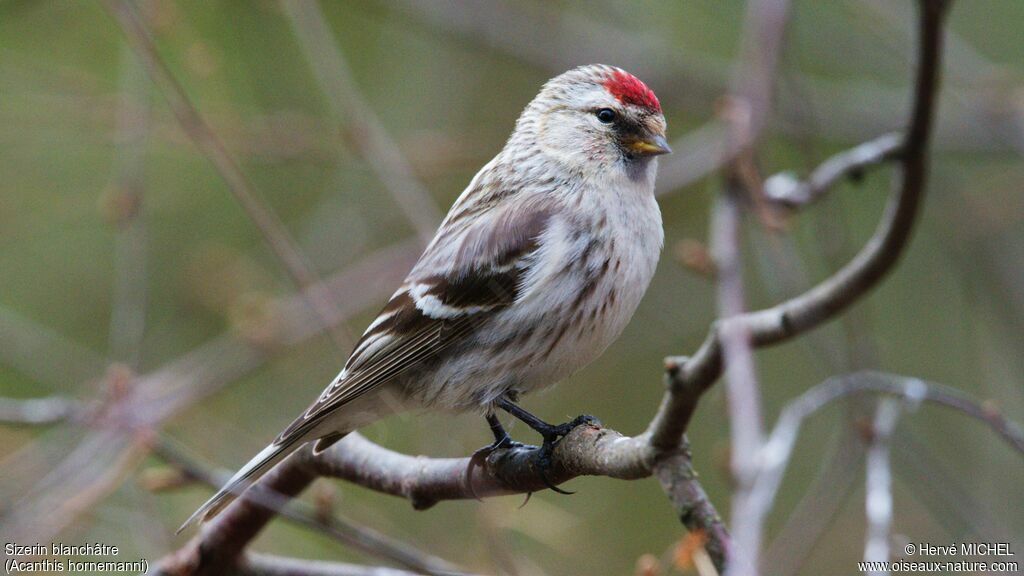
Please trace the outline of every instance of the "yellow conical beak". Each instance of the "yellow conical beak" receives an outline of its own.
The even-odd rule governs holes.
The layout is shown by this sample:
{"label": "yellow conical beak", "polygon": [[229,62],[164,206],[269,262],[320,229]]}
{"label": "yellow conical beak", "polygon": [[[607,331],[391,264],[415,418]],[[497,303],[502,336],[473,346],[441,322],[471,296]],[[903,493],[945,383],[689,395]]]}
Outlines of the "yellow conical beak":
{"label": "yellow conical beak", "polygon": [[671,153],[672,151],[664,136],[660,135],[655,135],[647,138],[634,140],[628,143],[627,147],[631,153],[637,156],[653,156]]}

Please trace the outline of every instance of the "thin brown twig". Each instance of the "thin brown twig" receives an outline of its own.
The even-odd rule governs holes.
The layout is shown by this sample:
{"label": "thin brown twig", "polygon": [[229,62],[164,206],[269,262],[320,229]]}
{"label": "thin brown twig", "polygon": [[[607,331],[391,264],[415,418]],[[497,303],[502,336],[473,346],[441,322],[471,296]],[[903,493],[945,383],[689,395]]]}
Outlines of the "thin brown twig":
{"label": "thin brown twig", "polygon": [[900,396],[913,403],[927,402],[950,408],[985,424],[1019,453],[1024,454],[1024,431],[1020,426],[972,399],[955,388],[911,378],[872,372],[863,372],[845,376],[834,377],[810,389],[784,408],[764,450],[762,461],[754,489],[754,500],[758,504],[753,513],[763,516],[772,506],[801,425],[806,418],[838,399],[855,394],[876,393]]}
{"label": "thin brown twig", "polygon": [[851,493],[863,460],[863,445],[848,424],[842,428],[842,435],[835,453],[823,465],[811,488],[807,490],[766,549],[764,556],[765,565],[772,566],[774,573],[784,576],[798,573],[807,557],[825,531],[833,522],[837,513]]}
{"label": "thin brown twig", "polygon": [[[745,292],[742,274],[740,201],[761,189],[755,161],[757,143],[769,120],[790,7],[788,0],[751,0],[747,5],[741,37],[741,61],[733,80],[733,88],[725,110],[730,121],[730,146],[733,156],[724,163],[724,190],[714,205],[712,216],[711,250],[716,262],[718,317],[727,318],[740,316],[746,311]],[[731,434],[730,466],[735,483],[731,505],[732,552],[724,569],[726,575],[757,574],[763,528],[747,514],[758,454],[764,442],[763,418],[760,388],[756,373],[751,335],[748,327],[741,324],[726,324],[721,327],[720,339],[725,368],[725,382]]]}
{"label": "thin brown twig", "polygon": [[910,127],[906,134],[900,161],[903,172],[875,233],[862,249],[847,265],[806,292],[770,308],[720,320],[713,326],[703,344],[692,357],[668,359],[669,387],[658,413],[648,428],[655,446],[666,447],[677,445],[688,425],[701,394],[717,380],[723,369],[720,329],[724,323],[742,324],[749,331],[753,345],[757,347],[783,342],[816,327],[835,316],[865,295],[892,269],[907,246],[925,189],[927,146],[933,123],[941,54],[942,2],[923,2],[921,24],[920,53]]}
{"label": "thin brown twig", "polygon": [[902,134],[890,133],[860,144],[831,157],[821,164],[804,180],[799,180],[791,172],[782,172],[767,179],[764,184],[765,197],[769,200],[792,208],[803,207],[815,202],[843,178],[859,176],[866,168],[898,158],[904,139]]}
{"label": "thin brown twig", "polygon": [[[628,462],[630,465],[620,466],[619,470],[642,470],[642,466],[652,458],[666,454],[674,454],[673,449],[658,445],[653,435],[650,438],[640,437],[643,442],[643,446],[630,445],[638,439],[630,439],[622,437],[614,439],[616,441],[608,445],[614,447],[618,444],[624,443],[629,449],[621,451],[622,445],[613,451],[622,457],[624,462]],[[918,182],[916,186],[921,187],[920,179],[923,162],[923,151],[924,141],[926,141],[928,126],[930,119],[930,110],[925,114],[924,123],[924,134],[916,133],[913,129],[914,124],[921,126],[920,118],[917,113],[920,109],[919,104],[915,108],[915,112],[914,123],[908,137],[908,142],[914,138],[920,139],[922,148],[920,151],[918,161],[919,165],[916,170]],[[861,271],[853,276],[854,279],[846,278],[847,283],[855,280],[867,283],[869,286],[875,282],[891,266],[891,262],[883,265],[874,264],[874,269],[868,264],[861,265],[869,269],[869,271]],[[907,230],[903,232],[904,238],[901,240],[896,239],[895,244],[901,249],[906,239],[906,235],[909,234],[909,225],[912,221],[912,216],[916,210],[904,208],[901,213],[900,207],[903,203],[897,202],[897,208],[892,211],[898,214],[903,213],[903,220],[894,216],[891,219],[901,224],[906,225]],[[717,378],[718,373],[721,369],[721,357],[716,360],[704,360],[704,370],[697,370],[697,373],[704,374],[712,374],[708,380],[712,381]],[[790,337],[799,331],[804,330],[822,321],[826,318],[820,318],[797,326],[795,330],[786,327],[787,322],[782,322],[783,326],[782,335],[773,337],[780,339]],[[511,476],[503,475],[496,484],[501,490],[508,490],[510,485],[507,481],[508,478],[517,478],[514,474]],[[720,350],[713,350],[709,345],[701,349],[707,357],[711,358],[720,354]],[[907,177],[905,174],[915,172],[913,163],[905,159],[903,161],[906,168],[904,179],[906,185]],[[574,456],[577,454],[572,451],[571,443],[566,438],[566,443],[561,449],[566,452],[566,456]],[[866,287],[855,288],[853,296],[848,296],[851,302],[866,291]],[[847,303],[843,298],[837,298],[831,301],[826,298],[826,304],[833,305],[838,301],[840,308]],[[689,419],[689,414],[686,414],[686,421],[680,429],[680,433],[674,441],[674,445],[678,446],[681,439],[681,433]],[[678,374],[678,370],[672,370],[670,373],[670,381],[675,381]],[[704,390],[699,388],[688,391],[695,396],[698,396]],[[921,82],[919,82],[918,97],[917,99],[918,103],[921,101]],[[879,234],[884,244],[889,233]],[[452,486],[452,479],[445,479],[446,486]],[[827,305],[825,312],[832,314],[839,310],[829,310]],[[873,251],[870,243],[868,248],[864,251],[869,254]],[[623,455],[627,452],[634,452],[628,459]],[[931,90],[926,97],[930,99],[934,90]],[[712,330],[712,335],[717,341],[716,331]],[[694,366],[695,369],[700,369],[702,365],[699,363]],[[604,456],[599,449],[596,453],[597,456]],[[768,332],[764,332],[770,336],[775,332],[767,331]],[[905,189],[902,194],[905,196],[909,194]],[[695,398],[689,401],[694,405],[696,401]],[[908,221],[906,212],[910,212],[910,218]],[[848,268],[853,267],[856,272],[857,267],[852,264]],[[817,302],[817,306],[826,306],[820,302]],[[676,387],[672,386],[674,391],[679,392]],[[530,464],[527,458],[523,463]],[[701,354],[699,351],[697,359],[699,360]],[[890,222],[888,225],[896,226]],[[819,315],[823,310],[818,310]],[[529,470],[529,465],[524,469]],[[859,262],[855,258],[854,263]],[[604,450],[610,450],[607,446]],[[637,455],[643,456],[637,459]],[[809,310],[814,307],[808,306]],[[920,74],[927,74],[929,73],[923,72]],[[926,67],[922,63],[922,68]],[[898,256],[899,249],[896,250]],[[755,343],[760,343],[760,341],[755,341]],[[503,455],[498,455],[499,459]],[[895,256],[890,257],[894,260]],[[714,367],[715,363],[719,366]],[[654,431],[658,430],[655,426]],[[881,273],[878,272],[880,267]],[[930,73],[934,74],[934,70]],[[889,222],[888,218],[885,222]],[[711,385],[709,381],[707,385]],[[650,444],[646,441],[649,440]]]}
{"label": "thin brown twig", "polygon": [[353,339],[339,320],[339,314],[330,296],[321,289],[318,277],[311,264],[304,256],[285,225],[269,207],[261,201],[253,186],[218,136],[205,121],[161,56],[132,2],[125,0],[106,0],[105,5],[118,23],[125,37],[139,58],[142,64],[167,101],[181,127],[216,169],[227,185],[228,189],[260,232],[263,238],[296,286],[306,290],[309,304],[319,314],[324,325],[331,327],[329,332],[341,351],[346,354],[353,345]]}
{"label": "thin brown twig", "polygon": [[706,537],[705,548],[719,574],[732,552],[732,537],[725,523],[702,486],[693,467],[688,443],[684,442],[679,453],[659,456],[658,464],[653,468],[653,473],[658,479],[663,489],[668,496],[679,516],[680,522],[692,533],[703,533]]}
{"label": "thin brown twig", "polygon": [[[268,492],[260,492],[253,495],[262,506],[272,509],[275,513],[291,523],[310,528],[342,542],[371,556],[392,561],[404,566],[426,572],[450,572],[455,570],[454,566],[440,558],[425,553],[406,543],[394,539],[376,531],[334,515],[325,516],[294,500],[278,498]],[[230,474],[217,472],[199,461],[183,449],[164,437],[155,437],[152,447],[153,453],[168,463],[177,467],[190,478],[215,488],[224,484]]]}
{"label": "thin brown twig", "polygon": [[[932,120],[937,80],[940,14],[927,11],[929,17],[922,18],[921,61],[919,66],[912,120],[901,161],[904,167],[903,181],[877,232],[860,254],[846,267],[805,294],[769,310],[746,314],[722,322],[746,322],[754,345],[762,345],[788,339],[823,322],[866,293],[890,269],[905,247],[923,190],[925,153]],[[636,477],[647,475],[679,451],[680,442],[700,395],[717,379],[723,369],[719,325],[715,326],[697,354],[690,361],[669,362],[669,390],[647,433],[637,438],[616,437],[611,443],[598,442],[598,433],[583,434],[590,427],[582,427],[561,442],[555,456],[555,481],[563,481],[581,472]],[[445,460],[412,459],[417,475],[411,478],[399,472],[382,478],[362,474],[351,479],[382,491],[408,497],[421,507],[442,499],[474,497],[519,489],[526,491],[538,490],[543,481],[536,474],[527,450],[495,451],[468,488],[463,476],[470,463],[467,459]],[[343,470],[361,470],[351,463],[366,464],[368,458],[344,440],[322,456]],[[676,509],[689,510],[696,503],[682,499]],[[672,470],[664,463],[659,470],[669,474],[679,474],[678,466]],[[563,458],[573,466],[562,463]]]}
{"label": "thin brown twig", "polygon": [[293,455],[272,470],[257,484],[240,496],[238,500],[210,522],[186,545],[160,562],[158,573],[175,574],[217,575],[236,565],[248,544],[275,516],[283,512],[294,522],[320,529],[332,536],[373,555],[387,558],[409,568],[425,574],[446,576],[462,573],[442,559],[425,554],[411,547],[364,528],[352,531],[347,523],[335,522],[328,518],[317,518],[309,512],[294,513],[289,502],[312,483],[318,476],[315,469],[307,464],[300,455]]}
{"label": "thin brown twig", "polygon": [[282,0],[281,4],[292,25],[296,36],[335,121],[348,123],[355,134],[353,141],[368,165],[376,174],[393,198],[395,203],[415,229],[423,246],[430,242],[442,218],[441,212],[429,191],[416,177],[412,168],[377,116],[358,90],[350,69],[317,2],[297,0]]}
{"label": "thin brown twig", "polygon": [[144,334],[147,303],[146,252],[146,233],[145,220],[141,217],[144,188],[143,176],[145,143],[150,129],[149,83],[130,49],[126,47],[122,50],[121,74],[122,85],[117,117],[117,151],[113,189],[109,193],[109,217],[118,230],[115,249],[115,268],[110,325],[109,344],[111,357],[134,369],[138,367]]}
{"label": "thin brown twig", "polygon": [[[227,334],[200,347],[148,374],[131,378],[134,384],[117,402],[91,401],[74,408],[75,423],[92,422],[98,414],[104,426],[85,435],[67,458],[48,476],[46,485],[35,481],[35,487],[47,486],[46,491],[34,490],[25,493],[8,512],[5,529],[32,531],[42,539],[41,529],[67,524],[73,520],[63,513],[76,514],[84,510],[80,507],[58,507],[63,494],[91,493],[93,484],[102,480],[96,468],[123,457],[119,454],[131,445],[130,434],[139,429],[157,429],[166,419],[260,366],[277,350],[300,343],[322,332],[324,328],[303,302],[300,294],[276,301],[283,313],[273,332],[279,336],[272,344],[256,345],[237,334]],[[22,362],[33,356],[49,358],[44,370],[28,371],[34,378],[61,387],[93,377],[90,371],[102,372],[109,362],[67,341],[56,334],[6,309],[0,308],[0,357],[20,369],[32,370],[34,364]],[[378,251],[333,276],[323,285],[345,305],[344,313],[349,316],[380,300],[379,295],[400,280],[419,252],[417,242],[405,242]],[[12,412],[18,419],[25,420],[25,405],[19,405]],[[35,458],[47,451],[41,446],[26,452]],[[19,467],[27,466],[25,456],[20,455]],[[57,422],[55,416],[44,418],[49,423]],[[45,527],[39,519],[48,518]],[[107,491],[94,492],[102,497]]]}
{"label": "thin brown twig", "polygon": [[[316,474],[344,479],[374,490],[408,499],[417,510],[427,508],[441,501],[537,491],[545,485],[537,466],[537,447],[521,447],[494,451],[482,462],[473,462],[471,458],[429,458],[404,455],[379,446],[353,433],[315,458],[307,447],[281,466],[312,469]],[[852,375],[833,378],[809,390],[785,410],[766,447],[766,461],[773,464],[767,471],[759,469],[755,490],[759,502],[763,502],[764,491],[778,482],[768,483],[790,451],[800,424],[805,418],[838,399],[855,394],[876,393],[896,395],[949,408],[984,423],[1015,449],[1024,455],[1024,433],[1019,426],[956,389],[938,384],[878,373],[857,373]],[[597,425],[579,426],[556,445],[550,478],[556,485],[581,475],[596,475],[627,479],[641,478],[653,474],[655,458],[663,457],[650,448],[644,436],[629,438]]]}

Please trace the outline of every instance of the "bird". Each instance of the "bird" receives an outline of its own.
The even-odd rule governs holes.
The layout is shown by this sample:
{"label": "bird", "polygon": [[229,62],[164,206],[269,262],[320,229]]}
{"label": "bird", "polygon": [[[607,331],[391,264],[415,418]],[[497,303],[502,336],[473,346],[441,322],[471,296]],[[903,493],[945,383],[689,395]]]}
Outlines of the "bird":
{"label": "bird", "polygon": [[514,444],[495,413],[500,409],[525,423],[543,436],[542,463],[548,463],[554,444],[589,415],[558,425],[549,424],[518,406],[518,397],[559,382],[597,358],[620,334],[632,317],[655,272],[664,241],[661,213],[654,194],[658,156],[672,152],[666,138],[666,121],[656,94],[635,76],[618,67],[596,64],[577,67],[548,80],[520,115],[506,144],[473,178],[455,202],[408,276],[362,335],[340,373],[299,417],[231,478],[180,527],[179,532],[197,520],[208,520],[282,459],[309,442],[317,455],[351,432],[400,411],[428,409],[483,413],[495,439],[490,449]]}

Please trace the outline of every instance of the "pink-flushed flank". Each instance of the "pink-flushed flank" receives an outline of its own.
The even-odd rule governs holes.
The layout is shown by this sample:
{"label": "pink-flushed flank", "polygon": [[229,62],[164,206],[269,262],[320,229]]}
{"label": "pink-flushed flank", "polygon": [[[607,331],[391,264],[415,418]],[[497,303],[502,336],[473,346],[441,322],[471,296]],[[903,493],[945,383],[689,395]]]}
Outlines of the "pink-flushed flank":
{"label": "pink-flushed flank", "polygon": [[608,91],[622,103],[634,105],[645,108],[655,112],[661,112],[660,104],[654,92],[635,76],[622,71],[615,71],[609,79],[605,81],[604,85]]}

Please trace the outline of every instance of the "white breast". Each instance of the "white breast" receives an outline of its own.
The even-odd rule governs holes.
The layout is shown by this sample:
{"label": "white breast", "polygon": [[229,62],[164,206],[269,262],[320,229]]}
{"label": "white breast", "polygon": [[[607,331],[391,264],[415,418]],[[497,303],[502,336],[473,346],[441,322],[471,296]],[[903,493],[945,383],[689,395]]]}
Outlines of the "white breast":
{"label": "white breast", "polygon": [[653,177],[637,183],[623,176],[617,181],[569,191],[566,195],[562,212],[554,217],[540,239],[538,250],[533,256],[517,302],[498,313],[462,352],[438,366],[434,378],[443,385],[435,387],[437,394],[427,399],[428,404],[463,410],[491,402],[511,387],[525,393],[554,384],[596,359],[619,335],[632,317],[654,274],[664,239],[660,211],[653,195]]}
{"label": "white breast", "polygon": [[[582,191],[582,202],[571,214],[593,216],[576,222],[550,228],[552,254],[557,253],[562,257],[547,262],[544,272],[537,278],[536,290],[531,290],[525,305],[511,322],[538,322],[538,335],[531,344],[535,351],[535,361],[518,375],[518,384],[524,392],[554,384],[597,358],[621,333],[632,317],[654,275],[664,238],[660,211],[648,182],[634,182],[624,178],[614,186]],[[590,258],[590,270],[578,269],[565,273],[565,265],[581,258]],[[587,285],[595,280],[592,271],[601,269],[606,261],[607,267],[594,286]],[[585,253],[587,244],[596,238],[598,254]],[[558,327],[550,334],[556,318],[569,327]],[[583,235],[575,236],[573,226],[583,226]],[[588,293],[583,305],[576,304],[582,293]],[[556,344],[551,342],[551,337],[560,339]]]}

